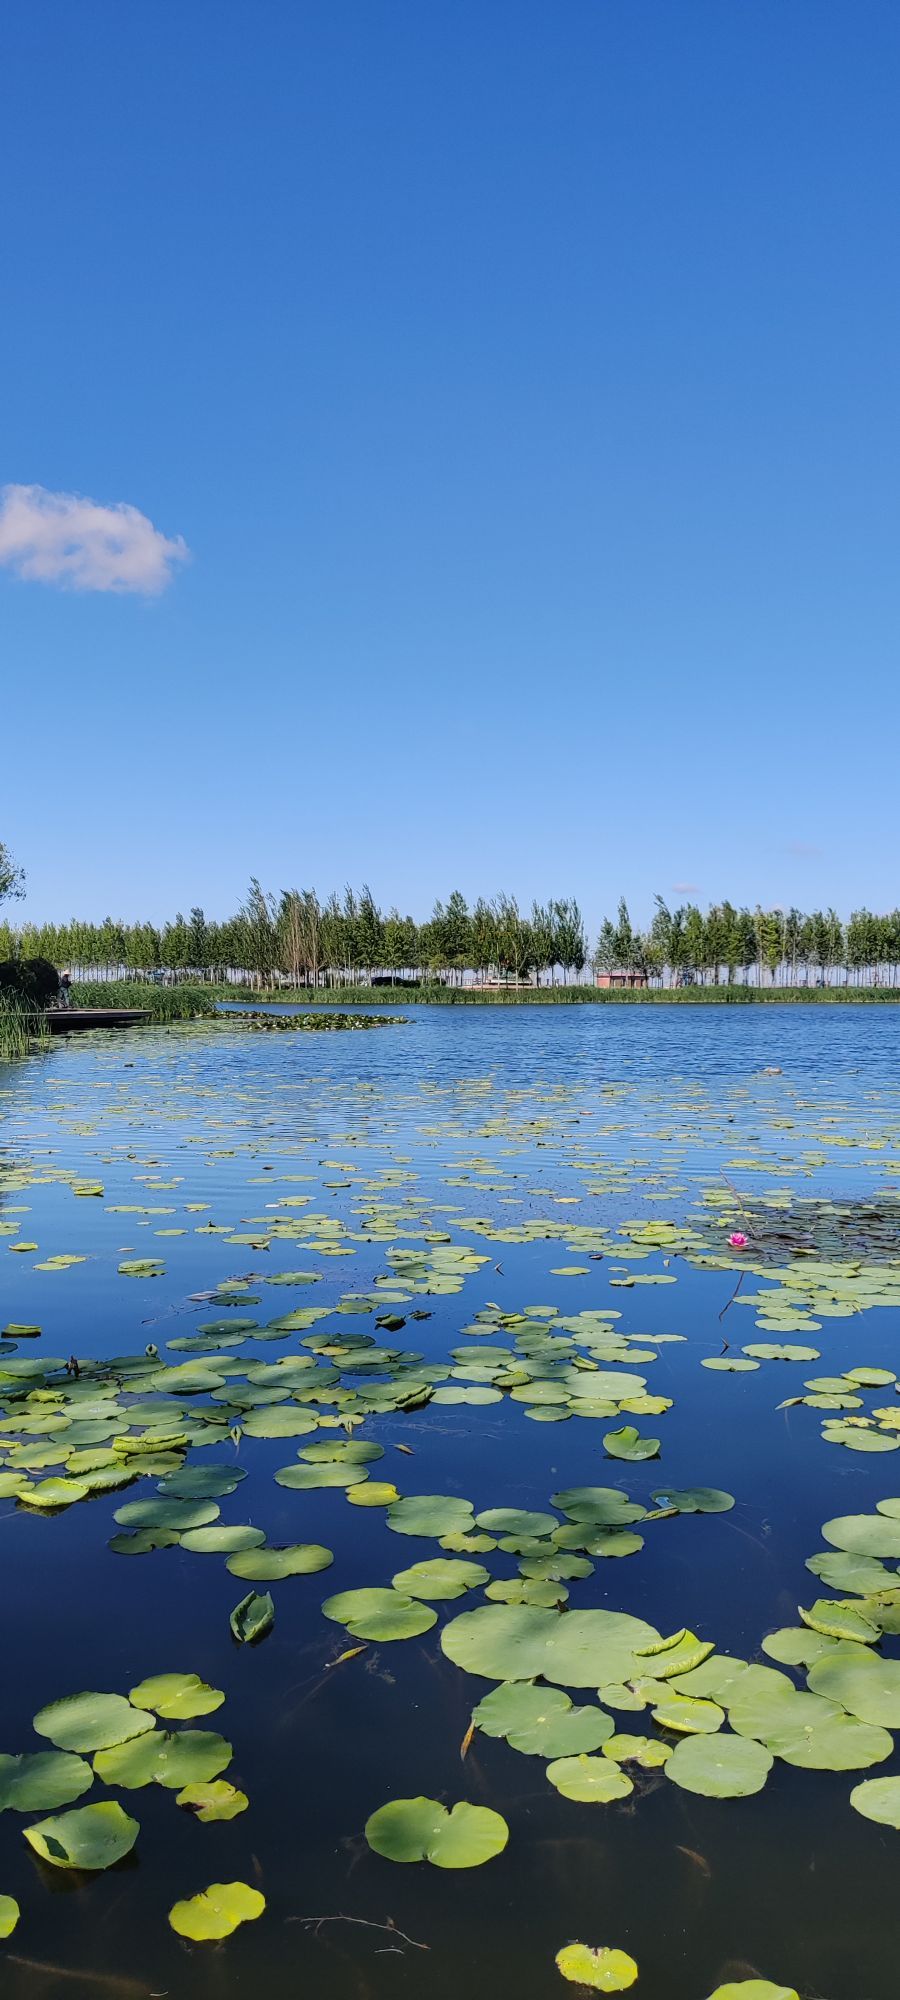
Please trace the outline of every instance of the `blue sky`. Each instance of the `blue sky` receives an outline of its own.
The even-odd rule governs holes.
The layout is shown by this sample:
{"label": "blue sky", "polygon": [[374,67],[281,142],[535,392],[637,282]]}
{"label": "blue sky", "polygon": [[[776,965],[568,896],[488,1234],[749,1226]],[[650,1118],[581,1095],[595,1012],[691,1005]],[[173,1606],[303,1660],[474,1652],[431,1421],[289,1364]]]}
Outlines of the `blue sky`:
{"label": "blue sky", "polygon": [[29,873],[28,915],[160,916],[199,900],[216,916],[234,908],[252,871],[272,887],[370,881],[378,898],[425,915],[434,892],[577,893],[593,924],[623,889],[641,915],[655,892],[782,902],[895,905],[898,582],[899,11],[890,0],[436,0],[132,1],[9,0],[0,22],[0,144],[4,155],[1,482],[140,510],[131,579],[166,587],[114,589],[115,564],[77,550],[75,588],[63,553],[110,517],[25,496],[50,540],[27,580],[10,510],[0,520],[1,832]]}

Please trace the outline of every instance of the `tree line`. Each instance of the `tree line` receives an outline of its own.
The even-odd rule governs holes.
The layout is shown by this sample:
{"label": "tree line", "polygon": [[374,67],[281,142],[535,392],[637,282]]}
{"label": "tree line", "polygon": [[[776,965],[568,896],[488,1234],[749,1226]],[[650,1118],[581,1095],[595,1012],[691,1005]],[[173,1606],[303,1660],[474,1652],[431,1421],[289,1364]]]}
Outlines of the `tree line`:
{"label": "tree line", "polygon": [[239,911],[224,921],[209,920],[200,906],[158,927],[150,923],[125,924],[108,917],[97,925],[76,920],[61,924],[11,926],[0,922],[0,958],[17,954],[43,957],[60,966],[146,973],[160,969],[224,978],[236,971],[264,983],[277,974],[296,984],[367,984],[373,977],[460,980],[467,974],[516,982],[531,978],[568,979],[583,972],[588,956],[584,920],[575,899],[554,897],[523,912],[512,894],[478,899],[471,911],[460,891],[435,904],[430,918],[422,923],[394,908],[382,912],[368,886],[321,900],[314,889],[290,889],[274,897],[254,877]]}
{"label": "tree line", "polygon": [[749,909],[725,901],[703,910],[689,902],[671,911],[661,896],[656,897],[653,918],[645,930],[632,925],[626,902],[621,899],[615,921],[608,917],[603,920],[593,956],[595,971],[635,973],[662,985],[754,983],[789,986],[838,983],[896,984],[900,970],[900,909],[882,916],[860,908],[844,923],[833,908],[805,913],[796,908]]}
{"label": "tree line", "polygon": [[[279,977],[295,985],[359,986],[379,977],[426,981],[578,981],[586,972],[635,974],[653,985],[752,983],[789,986],[844,982],[893,985],[900,981],[900,910],[882,916],[860,908],[845,923],[835,911],[749,908],[724,901],[704,910],[689,901],[672,910],[659,895],[648,926],[633,924],[624,898],[614,918],[605,917],[592,950],[577,900],[553,897],[524,911],[510,893],[477,899],[472,908],[456,890],[423,922],[392,908],[383,912],[368,886],[319,899],[315,889],[290,889],[273,896],[254,878],[238,911],[223,921],[209,919],[199,906],[160,925],[114,920],[35,925],[0,922],[0,957],[39,956],[74,971],[191,974],[219,981],[238,975],[262,985]],[[6,894],[21,894],[22,878],[0,846],[0,862],[6,862]]]}

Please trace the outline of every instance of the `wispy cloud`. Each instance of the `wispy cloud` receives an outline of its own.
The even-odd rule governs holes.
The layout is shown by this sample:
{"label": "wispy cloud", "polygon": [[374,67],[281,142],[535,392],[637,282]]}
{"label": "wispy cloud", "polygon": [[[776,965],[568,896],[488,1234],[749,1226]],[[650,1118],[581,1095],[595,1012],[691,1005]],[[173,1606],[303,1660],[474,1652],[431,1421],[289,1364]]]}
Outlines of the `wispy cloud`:
{"label": "wispy cloud", "polygon": [[698,890],[699,885],[693,882],[687,881],[679,881],[671,885],[672,892],[678,894],[687,894],[694,893]]}
{"label": "wispy cloud", "polygon": [[801,839],[796,839],[786,843],[784,850],[785,853],[796,858],[807,859],[815,859],[823,857],[823,850],[820,846]]}
{"label": "wispy cloud", "polygon": [[54,584],[81,591],[158,594],[170,583],[176,565],[186,560],[189,552],[182,537],[168,538],[138,509],[126,503],[101,504],[77,494],[50,491],[39,485],[8,484],[0,490],[0,563],[25,580]]}

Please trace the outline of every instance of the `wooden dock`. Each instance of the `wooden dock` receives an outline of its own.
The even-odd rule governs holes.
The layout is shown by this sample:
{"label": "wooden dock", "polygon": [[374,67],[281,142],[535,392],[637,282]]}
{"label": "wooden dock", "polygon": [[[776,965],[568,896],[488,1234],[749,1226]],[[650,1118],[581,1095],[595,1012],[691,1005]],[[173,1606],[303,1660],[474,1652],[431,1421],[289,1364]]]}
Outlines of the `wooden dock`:
{"label": "wooden dock", "polygon": [[148,1009],[70,1008],[47,1009],[46,1019],[49,1032],[55,1034],[101,1028],[123,1028],[144,1024],[151,1019]]}

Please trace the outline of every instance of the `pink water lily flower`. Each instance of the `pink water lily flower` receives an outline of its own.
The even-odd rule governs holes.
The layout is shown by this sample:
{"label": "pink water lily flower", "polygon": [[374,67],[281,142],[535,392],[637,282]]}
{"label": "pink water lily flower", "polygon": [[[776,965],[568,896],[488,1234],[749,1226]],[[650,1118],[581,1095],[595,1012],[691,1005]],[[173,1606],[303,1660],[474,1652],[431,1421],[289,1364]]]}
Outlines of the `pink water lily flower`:
{"label": "pink water lily flower", "polygon": [[736,1231],[729,1235],[728,1242],[729,1246],[735,1249],[743,1249],[747,1247],[749,1239],[745,1233]]}

